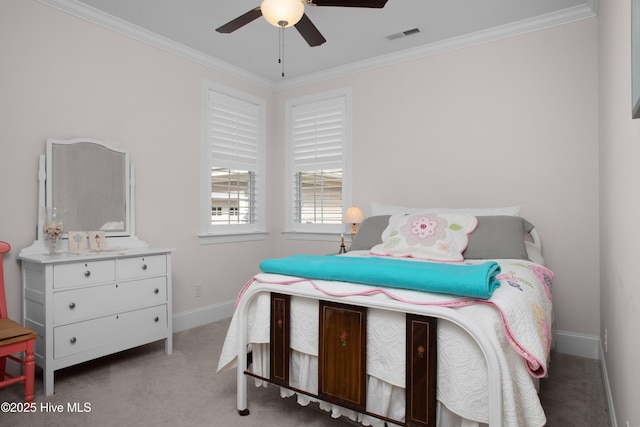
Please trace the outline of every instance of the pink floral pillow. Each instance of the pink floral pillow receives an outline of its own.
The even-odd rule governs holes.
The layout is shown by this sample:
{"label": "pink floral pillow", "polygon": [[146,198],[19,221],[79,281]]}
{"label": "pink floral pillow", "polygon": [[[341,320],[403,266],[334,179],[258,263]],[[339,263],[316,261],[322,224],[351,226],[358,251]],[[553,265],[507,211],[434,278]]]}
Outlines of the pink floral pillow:
{"label": "pink floral pillow", "polygon": [[468,214],[454,214],[427,212],[408,213],[392,215],[389,220],[389,224],[382,234],[382,243],[375,246],[371,249],[371,253],[375,255],[402,257],[410,257],[434,261],[449,262],[456,262],[464,260],[462,253],[466,248],[468,243],[468,235],[477,228],[478,221],[476,217]]}

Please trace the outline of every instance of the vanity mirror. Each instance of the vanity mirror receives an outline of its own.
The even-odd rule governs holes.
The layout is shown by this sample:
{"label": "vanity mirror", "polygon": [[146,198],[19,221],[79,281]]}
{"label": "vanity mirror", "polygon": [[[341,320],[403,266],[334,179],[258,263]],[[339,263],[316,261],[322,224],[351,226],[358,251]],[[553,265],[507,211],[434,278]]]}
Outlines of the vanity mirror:
{"label": "vanity mirror", "polygon": [[48,251],[44,231],[47,212],[54,208],[62,218],[63,233],[57,243],[59,251],[66,251],[68,231],[101,231],[108,240],[108,248],[123,248],[147,246],[135,235],[134,177],[128,151],[120,148],[113,147],[99,140],[91,138],[79,138],[69,140],[47,139],[46,146],[46,156],[40,156],[39,175],[39,204],[37,236],[33,246],[23,249],[22,253],[36,253]]}

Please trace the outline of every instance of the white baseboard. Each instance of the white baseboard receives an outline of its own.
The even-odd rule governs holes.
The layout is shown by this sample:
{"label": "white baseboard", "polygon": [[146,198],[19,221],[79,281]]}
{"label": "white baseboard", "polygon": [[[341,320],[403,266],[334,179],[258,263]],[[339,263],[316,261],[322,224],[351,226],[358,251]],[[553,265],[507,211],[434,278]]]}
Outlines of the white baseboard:
{"label": "white baseboard", "polygon": [[188,311],[177,313],[173,315],[173,331],[174,333],[182,331],[206,324],[218,321],[232,316],[234,308],[235,301],[228,301],[221,303],[212,305]]}
{"label": "white baseboard", "polygon": [[555,350],[561,353],[592,359],[600,359],[600,338],[596,336],[557,330],[555,336]]}
{"label": "white baseboard", "polygon": [[607,401],[610,417],[611,427],[617,427],[617,420],[615,415],[615,411],[613,399],[607,373],[606,360],[604,354],[604,350],[601,344],[599,347],[602,370]]}

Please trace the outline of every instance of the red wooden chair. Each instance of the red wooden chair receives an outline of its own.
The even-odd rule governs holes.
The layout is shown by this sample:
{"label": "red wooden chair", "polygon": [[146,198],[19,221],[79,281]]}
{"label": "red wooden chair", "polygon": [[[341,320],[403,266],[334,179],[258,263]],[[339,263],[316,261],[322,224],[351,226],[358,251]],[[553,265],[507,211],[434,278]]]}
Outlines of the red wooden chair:
{"label": "red wooden chair", "polygon": [[[0,241],[0,389],[12,384],[20,382],[24,382],[25,386],[25,402],[32,402],[34,398],[34,373],[35,369],[34,356],[34,348],[37,335],[34,331],[23,327],[15,321],[8,319],[4,281],[2,254],[9,252],[11,246],[4,242]],[[6,371],[6,361],[8,358],[24,366],[23,375],[15,376]],[[15,354],[24,352],[25,356],[24,360],[15,356]]]}

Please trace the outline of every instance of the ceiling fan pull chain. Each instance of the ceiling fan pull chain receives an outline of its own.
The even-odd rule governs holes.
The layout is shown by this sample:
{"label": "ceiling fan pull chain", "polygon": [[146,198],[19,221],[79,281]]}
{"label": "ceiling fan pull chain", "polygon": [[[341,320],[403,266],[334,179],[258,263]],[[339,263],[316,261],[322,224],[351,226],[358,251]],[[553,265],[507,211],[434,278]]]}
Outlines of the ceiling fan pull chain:
{"label": "ceiling fan pull chain", "polygon": [[280,62],[282,66],[282,70],[281,74],[283,78],[285,76],[284,59],[284,33],[285,27],[286,26],[282,25],[279,34],[280,34],[279,41],[279,64]]}

